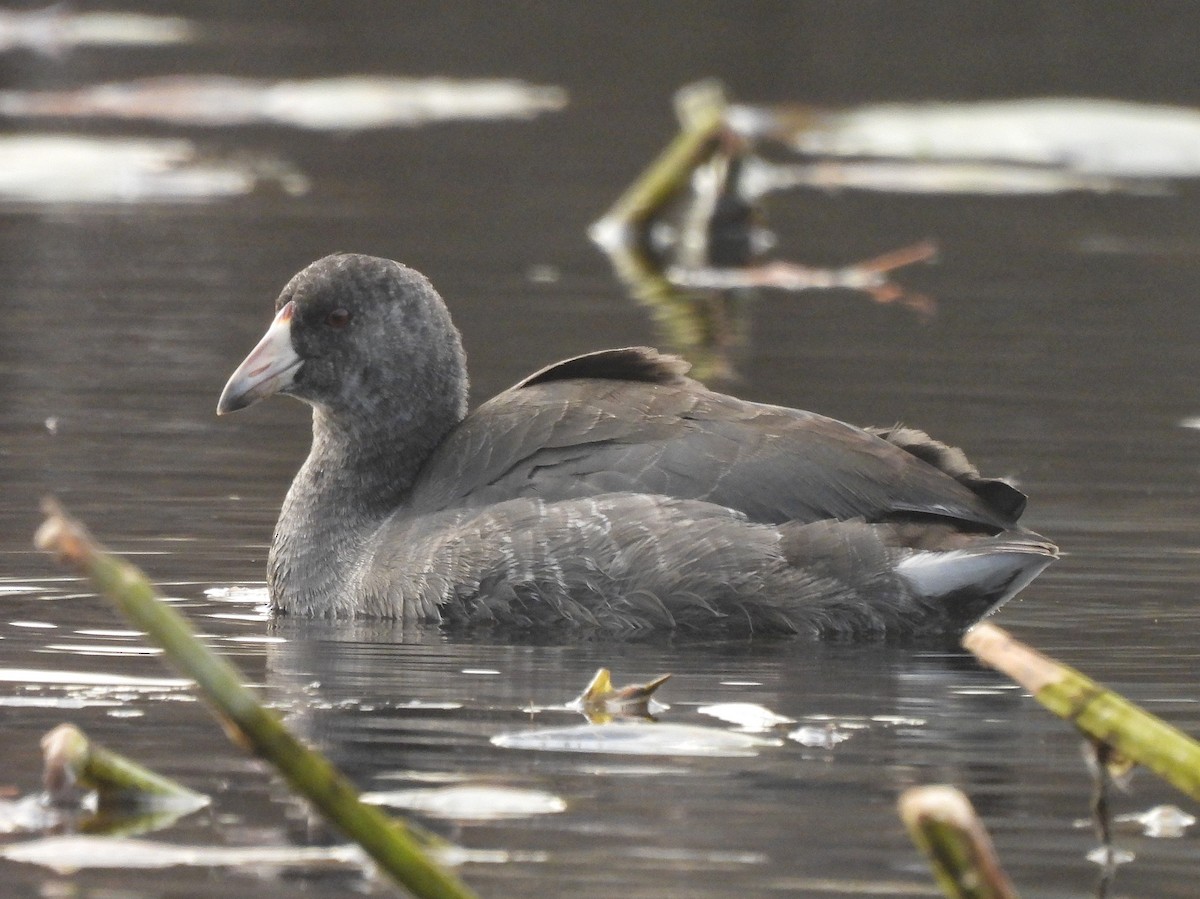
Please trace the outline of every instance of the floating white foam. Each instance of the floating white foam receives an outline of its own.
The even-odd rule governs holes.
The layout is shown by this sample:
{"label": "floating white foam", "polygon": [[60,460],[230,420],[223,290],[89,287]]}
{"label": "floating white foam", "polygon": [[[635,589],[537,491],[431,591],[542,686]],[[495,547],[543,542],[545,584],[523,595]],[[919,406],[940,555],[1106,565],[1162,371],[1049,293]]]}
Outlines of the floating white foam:
{"label": "floating white foam", "polygon": [[504,748],[559,752],[586,752],[616,754],[664,755],[722,757],[744,757],[757,755],[761,748],[782,745],[782,741],[740,732],[689,725],[632,721],[600,725],[589,725],[521,731],[496,735],[490,740],[493,744]]}
{"label": "floating white foam", "polygon": [[544,791],[501,786],[477,785],[456,785],[436,788],[420,788],[364,793],[362,798],[365,802],[416,811],[440,818],[458,820],[497,820],[559,813],[566,810],[567,804],[561,797]]}

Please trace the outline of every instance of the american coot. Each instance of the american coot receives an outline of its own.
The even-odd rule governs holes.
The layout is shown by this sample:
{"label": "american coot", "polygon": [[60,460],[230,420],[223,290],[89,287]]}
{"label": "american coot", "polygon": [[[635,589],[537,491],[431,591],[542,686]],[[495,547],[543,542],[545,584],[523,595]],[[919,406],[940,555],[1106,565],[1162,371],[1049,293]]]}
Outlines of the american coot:
{"label": "american coot", "polygon": [[235,411],[275,392],[293,396],[313,406],[313,444],[284,501],[269,556],[268,581],[275,610],[302,616],[395,618],[514,627],[560,626],[619,633],[657,627],[706,632],[788,632],[828,636],[908,635],[960,631],[1013,596],[1058,555],[1054,546],[1016,523],[1026,498],[1003,481],[982,478],[961,453],[909,428],[861,429],[810,412],[752,403],[714,392],[686,376],[686,363],[643,346],[601,351],[550,365],[468,413],[465,352],[443,301],[423,275],[388,259],[339,253],[316,261],[291,279],[277,300],[274,322],[225,386],[217,412]]}

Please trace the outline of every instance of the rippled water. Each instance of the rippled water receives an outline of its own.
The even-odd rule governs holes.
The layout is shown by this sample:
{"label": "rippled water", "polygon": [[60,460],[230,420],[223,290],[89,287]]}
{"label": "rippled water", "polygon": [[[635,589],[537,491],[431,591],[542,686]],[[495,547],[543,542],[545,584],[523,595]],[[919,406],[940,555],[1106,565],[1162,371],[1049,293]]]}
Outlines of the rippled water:
{"label": "rippled water", "polygon": [[[29,548],[40,496],[53,491],[113,547],[141,563],[183,611],[366,790],[464,784],[541,790],[565,801],[563,812],[472,823],[422,818],[463,846],[512,854],[465,864],[463,876],[484,895],[933,895],[932,881],[893,813],[896,794],[910,784],[952,782],[972,796],[1023,896],[1087,896],[1097,875],[1086,819],[1090,787],[1073,733],[1013,687],[951,647],[816,645],[805,642],[502,644],[424,631],[267,622],[258,603],[263,570],[266,545],[282,494],[308,443],[304,409],[280,400],[218,422],[212,412],[223,381],[264,329],[276,291],[302,264],[337,248],[393,256],[424,270],[442,290],[466,338],[476,398],[484,398],[550,360],[597,347],[656,341],[647,313],[625,296],[584,231],[674,132],[669,95],[687,79],[719,74],[741,101],[845,102],[1079,93],[1158,102],[1195,103],[1195,55],[1179,22],[1098,23],[1064,13],[995,23],[981,12],[893,20],[824,4],[570,8],[525,3],[497,16],[489,5],[356,7],[351,13],[264,5],[249,20],[212,21],[211,7],[184,3],[171,12],[200,22],[203,38],[186,48],[3,55],[6,89],[57,90],[160,74],[228,72],[260,79],[356,74],[514,78],[567,90],[568,106],[527,121],[449,121],[422,128],[315,134],[275,125],[214,129],[87,120],[36,124],[57,133],[186,139],[222,158],[278,158],[308,179],[306,192],[260,188],[206,202],[0,204],[0,553],[0,799],[35,791],[40,777],[37,739],[61,719],[214,797],[213,806],[148,839],[213,846],[303,845],[334,841],[232,745],[115,613]],[[763,295],[751,304],[736,390],[754,399],[803,406],[866,425],[906,421],[965,448],[985,472],[1012,476],[1031,496],[1028,524],[1060,542],[1065,557],[997,617],[998,623],[1131,696],[1184,730],[1200,734],[1197,484],[1200,432],[1180,423],[1200,414],[1195,346],[1200,327],[1200,193],[1188,182],[1167,195],[921,196],[795,190],[769,205],[782,257],[833,267],[932,237],[942,248],[938,264],[907,269],[900,279],[939,303],[931,321],[851,292]],[[550,708],[574,697],[601,665],[623,684],[670,672],[661,721],[733,732],[735,726],[698,710],[717,703],[756,703],[785,718],[754,755],[636,755],[535,750],[494,745],[497,735],[582,724],[578,714]],[[5,895],[274,896],[337,896],[366,888],[357,871],[282,876],[278,869],[51,872],[34,865],[0,862]],[[1151,839],[1133,831],[1117,838],[1137,858],[1119,872],[1117,896],[1193,896],[1197,838]],[[1188,802],[1143,773],[1117,811]],[[788,735],[828,727],[850,738],[828,747]]]}

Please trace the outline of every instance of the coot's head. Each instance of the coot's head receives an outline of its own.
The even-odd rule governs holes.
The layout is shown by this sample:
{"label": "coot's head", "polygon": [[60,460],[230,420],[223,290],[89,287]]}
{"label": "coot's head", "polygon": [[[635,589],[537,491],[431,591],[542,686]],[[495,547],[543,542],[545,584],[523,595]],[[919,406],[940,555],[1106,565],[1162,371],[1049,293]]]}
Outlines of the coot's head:
{"label": "coot's head", "polygon": [[294,276],[275,301],[276,316],[262,339],[228,380],[217,406],[218,414],[235,411],[276,393],[294,396],[336,419],[376,415],[406,407],[415,414],[428,405],[463,405],[466,391],[465,359],[459,336],[439,295],[423,275],[394,261],[365,255],[335,254],[316,261]]}

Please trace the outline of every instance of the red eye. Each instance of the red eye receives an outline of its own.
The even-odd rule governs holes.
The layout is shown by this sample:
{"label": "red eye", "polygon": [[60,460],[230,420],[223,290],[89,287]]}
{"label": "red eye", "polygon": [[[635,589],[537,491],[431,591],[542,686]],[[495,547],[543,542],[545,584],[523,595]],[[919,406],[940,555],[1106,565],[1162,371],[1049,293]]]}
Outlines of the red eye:
{"label": "red eye", "polygon": [[342,329],[351,321],[351,313],[347,310],[343,308],[338,308],[329,312],[325,319],[325,324],[332,329]]}

